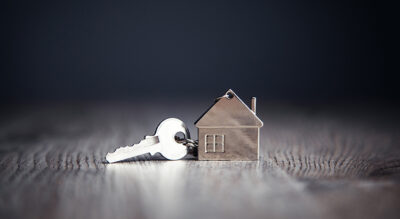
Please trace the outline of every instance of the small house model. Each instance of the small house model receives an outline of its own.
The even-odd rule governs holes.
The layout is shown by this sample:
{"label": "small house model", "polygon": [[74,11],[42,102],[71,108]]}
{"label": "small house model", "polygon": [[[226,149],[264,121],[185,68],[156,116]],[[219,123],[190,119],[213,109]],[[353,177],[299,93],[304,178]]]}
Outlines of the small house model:
{"label": "small house model", "polygon": [[256,100],[253,96],[251,104],[251,109],[230,89],[221,97],[217,98],[215,102],[195,123],[198,130],[199,143],[198,148],[198,160],[258,160],[260,141],[260,129],[263,125],[263,122],[256,116]]}

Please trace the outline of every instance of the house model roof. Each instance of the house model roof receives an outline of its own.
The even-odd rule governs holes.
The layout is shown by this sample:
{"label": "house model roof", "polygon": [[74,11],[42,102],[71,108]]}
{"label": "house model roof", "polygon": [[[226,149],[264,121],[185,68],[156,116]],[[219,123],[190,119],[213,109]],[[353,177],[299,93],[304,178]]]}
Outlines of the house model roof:
{"label": "house model roof", "polygon": [[215,103],[195,122],[196,127],[200,128],[204,127],[211,128],[240,127],[262,127],[263,123],[249,107],[230,89],[221,97],[216,99]]}

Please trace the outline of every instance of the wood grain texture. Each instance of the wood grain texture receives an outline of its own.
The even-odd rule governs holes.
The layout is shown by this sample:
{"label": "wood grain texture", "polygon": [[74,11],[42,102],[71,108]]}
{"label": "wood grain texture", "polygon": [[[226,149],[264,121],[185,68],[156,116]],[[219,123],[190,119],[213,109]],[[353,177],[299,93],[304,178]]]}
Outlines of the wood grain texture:
{"label": "wood grain texture", "polygon": [[0,114],[0,218],[398,218],[400,214],[400,134],[398,108],[345,105],[333,108],[329,106],[300,107],[295,105],[266,104],[258,106],[257,113],[264,122],[261,132],[260,162],[201,161],[186,160],[180,161],[136,161],[127,163],[105,164],[104,155],[118,146],[136,143],[146,134],[152,134],[160,121],[169,117],[176,117],[185,121],[195,138],[197,133],[193,123],[209,104],[195,104],[162,102],[141,104],[127,103],[115,103],[11,106],[3,108]]}

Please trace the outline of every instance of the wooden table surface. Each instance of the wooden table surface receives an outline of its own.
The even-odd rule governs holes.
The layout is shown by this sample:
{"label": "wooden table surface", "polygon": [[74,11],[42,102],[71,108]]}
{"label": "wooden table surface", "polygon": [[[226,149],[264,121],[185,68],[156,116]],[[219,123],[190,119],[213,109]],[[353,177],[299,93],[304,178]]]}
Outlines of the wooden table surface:
{"label": "wooden table surface", "polygon": [[193,137],[198,137],[193,123],[211,103],[145,102],[138,104],[125,102],[82,104],[33,104],[2,107],[0,115],[0,218],[186,218],[400,218],[400,143],[399,108],[388,106],[346,104],[334,107],[327,105],[310,105],[303,107],[299,105],[270,103],[258,106],[258,115],[264,122],[261,134],[260,162],[214,162],[189,160],[173,161],[154,160],[112,164],[105,164],[104,156],[118,146],[135,144],[145,135],[152,134],[160,121],[169,117],[181,118],[188,125]]}

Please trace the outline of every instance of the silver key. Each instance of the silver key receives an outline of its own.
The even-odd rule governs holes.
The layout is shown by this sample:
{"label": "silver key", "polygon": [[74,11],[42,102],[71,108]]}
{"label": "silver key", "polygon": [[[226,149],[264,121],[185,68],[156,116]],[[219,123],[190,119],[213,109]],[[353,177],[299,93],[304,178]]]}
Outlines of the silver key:
{"label": "silver key", "polygon": [[187,155],[188,151],[187,147],[175,141],[175,136],[178,132],[182,132],[185,136],[189,137],[189,133],[185,125],[181,120],[174,118],[170,118],[161,122],[158,126],[156,132],[154,136],[147,136],[141,141],[139,143],[132,146],[129,146],[118,148],[115,152],[106,154],[106,160],[110,163],[112,163],[129,159],[142,155],[150,153],[152,156],[158,152],[164,157],[170,160],[177,160],[182,158]]}

